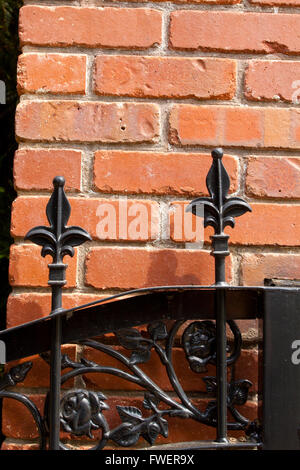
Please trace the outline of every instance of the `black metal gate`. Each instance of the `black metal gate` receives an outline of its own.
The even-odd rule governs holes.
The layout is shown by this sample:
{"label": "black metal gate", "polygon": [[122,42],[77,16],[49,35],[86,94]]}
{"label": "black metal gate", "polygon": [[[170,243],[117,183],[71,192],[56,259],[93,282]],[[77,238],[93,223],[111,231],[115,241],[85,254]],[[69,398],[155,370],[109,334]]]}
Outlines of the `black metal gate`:
{"label": "black metal gate", "polygon": [[[236,218],[252,208],[240,197],[227,197],[230,181],[222,162],[223,151],[216,148],[212,153],[212,163],[206,182],[210,197],[198,198],[190,203],[187,210],[198,216],[198,207],[204,207],[204,226],[212,225],[215,233],[212,237],[212,255],[215,260],[215,283],[211,286],[162,286],[134,290],[70,309],[62,309],[62,293],[67,265],[62,261],[65,255],[74,256],[74,248],[91,238],[83,228],[67,226],[71,208],[64,191],[64,177],[56,177],[53,182],[54,190],[46,209],[49,226],[38,226],[29,231],[26,238],[42,247],[42,257],[49,253],[54,260],[49,266],[49,284],[52,290],[52,310],[49,316],[0,332],[0,340],[5,347],[7,362],[38,354],[50,364],[50,389],[46,399],[43,417],[29,397],[8,389],[25,378],[32,366],[30,360],[10,369],[0,380],[0,398],[12,398],[24,404],[31,413],[39,431],[40,449],[63,450],[69,448],[60,441],[60,429],[77,436],[91,436],[94,431],[101,430],[100,437],[93,450],[103,449],[110,441],[122,447],[134,446],[141,437],[155,449],[171,447],[154,445],[158,435],[167,436],[171,417],[194,420],[216,429],[215,439],[211,441],[199,441],[177,444],[176,449],[228,449],[232,448],[299,449],[300,419],[300,318],[297,311],[300,298],[300,288],[264,287],[235,287],[227,285],[225,277],[225,258],[229,255],[228,237],[223,231],[227,225],[234,227]],[[234,367],[241,351],[242,339],[236,320],[261,318],[264,341],[262,355],[261,386],[263,394],[263,411],[253,422],[242,414],[240,407],[245,404],[252,384],[247,378],[235,380]],[[105,395],[98,391],[90,391],[84,388],[61,391],[61,387],[67,380],[90,372],[111,374],[138,385],[144,390],[143,411],[136,407],[116,406],[122,423],[112,429],[104,416],[108,408]],[[204,373],[208,364],[216,365],[216,375],[202,377],[211,398],[205,409],[199,410],[182,387],[174,366],[172,352],[179,331],[181,331],[181,344],[190,368],[197,373]],[[91,347],[112,357],[126,368],[108,367],[83,358],[79,363],[61,355],[61,344],[73,343]],[[173,394],[168,394],[138,366],[149,360],[151,354],[157,354],[172,386]],[[109,332],[114,332],[120,345],[132,353],[129,357],[100,342],[96,337]],[[230,442],[227,430],[241,430],[246,434],[243,441]],[[229,349],[226,330],[228,326],[233,338]],[[144,333],[135,327],[146,324]]]}

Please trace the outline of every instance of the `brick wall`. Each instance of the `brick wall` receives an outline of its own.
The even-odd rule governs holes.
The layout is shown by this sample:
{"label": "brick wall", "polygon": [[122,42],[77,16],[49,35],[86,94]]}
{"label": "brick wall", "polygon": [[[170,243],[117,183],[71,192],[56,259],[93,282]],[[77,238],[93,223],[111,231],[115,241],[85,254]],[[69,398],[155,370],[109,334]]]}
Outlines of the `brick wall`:
{"label": "brick wall", "polygon": [[[186,235],[166,237],[169,213],[174,214],[174,203],[183,203],[206,193],[205,179],[210,163],[210,151],[213,146],[223,146],[226,155],[224,161],[231,178],[231,192],[248,199],[254,211],[237,220],[234,232],[229,227],[231,255],[227,260],[227,277],[233,285],[262,285],[265,278],[300,278],[299,232],[300,164],[300,115],[297,99],[300,86],[300,27],[299,0],[199,0],[110,2],[97,0],[61,1],[26,1],[20,12],[20,38],[22,51],[18,66],[18,89],[21,97],[16,116],[16,135],[20,146],[15,156],[14,175],[18,196],[13,205],[12,232],[15,242],[11,249],[9,280],[13,289],[7,303],[7,326],[11,327],[48,314],[50,307],[50,296],[47,285],[49,259],[40,258],[40,248],[22,240],[29,228],[46,222],[44,211],[51,190],[52,178],[58,174],[64,174],[72,208],[70,224],[79,224],[91,233],[93,241],[77,249],[76,257],[68,260],[68,283],[65,289],[64,306],[68,307],[128,288],[179,283],[208,284],[213,282],[213,266],[209,242],[210,229],[205,230],[205,244],[201,250],[186,249]],[[117,227],[107,239],[97,228],[100,220],[96,210],[100,204],[110,202],[118,212],[120,198],[128,203],[124,217],[131,221],[130,206],[139,202],[151,216],[151,231],[135,237]],[[36,432],[27,412],[11,401],[5,399],[3,413],[4,449],[36,448]],[[247,412],[249,417],[255,417],[257,398],[257,324],[249,320],[242,328],[245,348],[237,366],[237,378],[249,378],[254,384]],[[110,398],[112,423],[118,422],[113,403],[133,405],[142,401],[140,389],[107,376],[87,375],[84,379],[87,387],[99,387]],[[40,358],[34,358],[34,368],[21,386],[41,409],[48,384],[48,369]],[[167,441],[214,437],[214,430],[196,425],[182,426],[182,420],[175,419]],[[199,392],[200,381],[192,371],[184,370],[183,383],[187,391]],[[64,346],[71,358],[79,358],[83,351],[75,346]],[[93,360],[110,361],[87,350],[88,357]],[[167,378],[159,375],[160,383],[168,390]],[[147,366],[159,371],[154,358]],[[176,353],[180,365],[183,352],[179,348]]]}

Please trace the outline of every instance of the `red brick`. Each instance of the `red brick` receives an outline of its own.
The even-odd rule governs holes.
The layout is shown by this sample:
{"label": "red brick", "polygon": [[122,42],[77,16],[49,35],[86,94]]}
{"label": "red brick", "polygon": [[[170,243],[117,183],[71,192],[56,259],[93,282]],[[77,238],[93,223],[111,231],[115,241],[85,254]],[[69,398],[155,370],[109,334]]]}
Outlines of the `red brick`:
{"label": "red brick", "polygon": [[[116,200],[88,198],[68,198],[71,205],[71,214],[68,225],[79,225],[86,229],[94,239],[141,241],[154,240],[158,238],[160,229],[159,210],[159,206],[157,202],[142,200]],[[48,225],[45,210],[48,200],[46,197],[21,197],[16,198],[13,204],[12,214],[11,233],[13,237],[22,237],[35,225]]]}
{"label": "red brick", "polygon": [[[29,244],[23,245],[11,245],[10,254],[9,279],[11,286],[19,286],[42,287],[47,286],[49,273],[48,264],[52,262],[52,257],[47,255],[45,259],[41,255],[41,247]],[[63,260],[68,266],[66,273],[66,278],[67,280],[66,287],[75,287],[76,283],[76,272],[77,258],[76,253],[72,259],[68,256]]]}
{"label": "red brick", "polygon": [[179,145],[195,145],[199,144],[214,145],[232,145],[255,146],[262,144],[263,138],[263,116],[264,110],[259,108],[245,108],[229,107],[209,106],[179,105],[174,105],[171,111],[170,118],[170,142]]}
{"label": "red brick", "polygon": [[[33,418],[29,410],[21,403],[12,399],[4,398],[3,402],[2,421],[2,431],[5,436],[9,438],[26,439],[34,439],[38,437],[38,432]],[[37,407],[40,413],[43,413],[44,400],[44,396],[40,394],[35,395],[30,395],[29,397]]]}
{"label": "red brick", "polygon": [[[95,189],[101,192],[108,193],[130,193],[135,194],[146,193],[156,195],[173,194],[194,196],[199,195],[207,195],[207,190],[205,182],[206,176],[211,164],[211,156],[207,154],[198,153],[170,153],[109,151],[101,150],[95,153],[94,166],[94,181]],[[238,174],[237,161],[234,157],[226,155],[223,160],[231,180],[231,190],[236,192]]]}
{"label": "red brick", "polygon": [[241,267],[242,273],[243,285],[264,285],[264,279],[271,279],[275,278],[282,279],[300,279],[300,256],[296,254],[284,254],[262,253],[258,254],[244,254],[242,257]]}
{"label": "red brick", "polygon": [[224,141],[232,144],[233,145],[241,145],[254,146],[260,144],[262,137],[262,114],[260,109],[234,108],[226,110],[226,121],[224,126],[225,130]]}
{"label": "red brick", "polygon": [[138,49],[151,47],[161,43],[161,33],[162,13],[156,10],[140,8],[131,9],[127,8],[79,8],[67,6],[52,7],[28,5],[20,9],[20,28],[19,26],[21,44],[63,47],[72,46],[123,48],[133,48]]}
{"label": "red brick", "polygon": [[291,61],[258,61],[254,60],[250,61],[245,76],[245,95],[248,99],[258,101],[278,101],[295,102],[299,96],[299,81],[296,76],[300,76],[300,63]]}
{"label": "red brick", "polygon": [[297,31],[300,26],[300,16],[293,14],[280,14],[248,12],[202,11],[183,10],[171,13],[170,38],[170,46],[175,49],[194,49],[212,51],[237,52],[262,53],[268,54],[273,53],[296,54],[300,52],[300,38],[296,35],[291,34],[291,31]]}
{"label": "red brick", "polygon": [[156,105],[143,103],[111,103],[89,102],[59,101],[39,101],[31,102],[25,101],[19,104],[16,115],[16,134],[20,140],[60,142],[78,142],[82,141],[91,142],[152,142],[157,138],[159,130],[159,110]]}
{"label": "red brick", "polygon": [[19,56],[18,63],[18,90],[19,94],[30,93],[50,93],[57,94],[61,93],[66,94],[84,94],[86,86],[86,56],[82,55],[60,54],[45,54],[27,53]]}
{"label": "red brick", "polygon": [[295,113],[293,116],[293,111],[288,109],[265,108],[264,117],[264,147],[271,147],[298,147],[300,139],[297,136],[293,137],[293,126],[296,126],[299,119]]}
{"label": "red brick", "polygon": [[[7,303],[7,321],[6,326],[9,328],[35,320],[49,315],[51,310],[51,295],[49,289],[49,294],[35,293],[10,294]],[[79,294],[74,293],[70,294],[64,293],[62,300],[63,308],[71,308],[99,300],[105,296],[92,294]]]}
{"label": "red brick", "polygon": [[198,143],[205,143],[208,145],[214,145],[219,139],[218,122],[220,109],[213,106],[208,107],[206,106],[179,105],[175,105],[171,110],[169,121],[169,139],[172,144],[179,145],[194,145]]}
{"label": "red brick", "polygon": [[248,164],[246,176],[246,192],[248,196],[259,198],[271,198],[294,199],[300,199],[300,159],[291,157],[266,157],[260,156],[258,157],[250,157],[248,160]]}
{"label": "red brick", "polygon": [[288,6],[293,7],[293,6],[297,7],[300,6],[300,1],[298,0],[249,0],[249,2],[250,4],[266,6]]}
{"label": "red brick", "polygon": [[[268,245],[279,246],[298,246],[300,234],[299,220],[300,214],[300,205],[250,203],[252,209],[252,213],[248,212],[241,217],[237,218],[234,230],[230,228],[226,228],[226,232],[230,235],[230,240],[232,244],[251,245],[260,245],[264,246]],[[264,227],[259,231],[258,227]]]}
{"label": "red brick", "polygon": [[126,56],[98,56],[96,60],[95,79],[95,92],[101,95],[108,95],[163,98],[227,99],[232,99],[234,95],[236,86],[236,64],[233,60],[209,58],[200,59],[195,58]]}
{"label": "red brick", "polygon": [[54,177],[58,175],[64,175],[66,180],[65,189],[68,190],[79,191],[81,184],[81,152],[76,150],[50,149],[20,149],[15,153],[14,162],[14,181],[16,190],[53,190],[52,182]]}
{"label": "red brick", "polygon": [[295,149],[300,147],[300,112],[298,108],[286,108],[252,107],[208,106],[181,105],[174,105],[171,111],[169,121],[169,142],[176,145],[199,145],[256,147],[277,148],[290,148]]}
{"label": "red brick", "polygon": [[[90,250],[86,262],[86,284],[100,289],[111,288],[127,289],[162,285],[180,285],[182,284],[209,285],[214,282],[213,273],[213,261],[208,252],[193,250],[160,249],[128,248],[103,248],[98,247]],[[227,274],[230,278],[230,260],[228,264]],[[112,271],[112,266],[116,266],[119,268]]]}

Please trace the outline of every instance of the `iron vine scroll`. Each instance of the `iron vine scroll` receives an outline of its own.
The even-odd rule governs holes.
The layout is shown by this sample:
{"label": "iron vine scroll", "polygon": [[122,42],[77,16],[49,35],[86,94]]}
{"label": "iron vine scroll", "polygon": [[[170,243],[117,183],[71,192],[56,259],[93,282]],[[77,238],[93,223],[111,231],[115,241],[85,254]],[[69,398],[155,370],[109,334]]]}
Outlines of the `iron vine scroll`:
{"label": "iron vine scroll", "polygon": [[[119,344],[123,347],[124,353],[109,345],[89,338],[77,344],[99,351],[117,360],[123,367],[122,369],[98,364],[82,357],[79,362],[73,361],[65,354],[62,358],[62,370],[69,369],[61,377],[61,386],[73,378],[91,373],[110,374],[140,386],[144,391],[143,410],[137,407],[116,405],[116,409],[121,421],[119,425],[111,429],[105,414],[110,408],[106,397],[101,391],[89,390],[85,388],[70,389],[63,393],[60,400],[60,426],[62,430],[76,437],[81,436],[95,441],[94,433],[101,431],[100,441],[89,450],[102,450],[110,441],[122,447],[135,446],[141,437],[149,446],[154,444],[159,435],[168,438],[169,418],[191,419],[216,428],[217,422],[215,397],[217,384],[215,376],[203,376],[202,380],[211,399],[201,411],[183,389],[174,367],[172,355],[175,343],[180,338],[180,346],[184,351],[187,363],[195,374],[206,374],[208,364],[216,365],[216,346],[215,325],[214,321],[194,321],[186,325],[184,320],[174,321],[169,330],[164,322],[159,321],[148,325],[146,329],[128,328],[114,332]],[[256,422],[252,422],[241,414],[235,407],[246,404],[251,383],[248,379],[234,380],[234,366],[240,355],[242,342],[240,332],[235,322],[229,319],[228,324],[233,336],[233,340],[227,350],[227,365],[231,370],[231,376],[228,385],[228,410],[233,419],[228,424],[228,430],[242,431],[258,439],[258,430]],[[0,383],[0,397],[16,399],[25,405],[31,413],[37,426],[40,439],[40,448],[44,450],[49,434],[49,394],[46,398],[43,417],[31,400],[19,393],[6,391],[7,388],[23,381],[33,365],[30,361],[9,370]],[[149,361],[155,351],[166,371],[176,397],[169,395],[142,370],[141,366]],[[66,443],[59,442],[60,450],[66,450],[70,448]],[[42,354],[43,359],[49,364],[49,354]]]}

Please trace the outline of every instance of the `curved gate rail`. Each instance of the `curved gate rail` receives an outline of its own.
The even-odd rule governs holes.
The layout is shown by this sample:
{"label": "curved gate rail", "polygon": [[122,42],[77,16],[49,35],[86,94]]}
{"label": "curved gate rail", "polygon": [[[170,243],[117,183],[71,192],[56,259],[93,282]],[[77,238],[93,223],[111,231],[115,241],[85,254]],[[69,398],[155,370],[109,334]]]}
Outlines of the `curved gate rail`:
{"label": "curved gate rail", "polygon": [[[26,238],[42,247],[42,256],[50,254],[54,260],[49,266],[49,284],[52,290],[52,310],[50,316],[0,332],[0,340],[6,344],[7,362],[37,354],[50,364],[50,387],[42,416],[32,401],[21,393],[9,391],[10,387],[22,382],[32,367],[32,362],[28,361],[10,369],[0,381],[0,397],[12,398],[24,404],[33,415],[40,437],[40,449],[63,450],[69,448],[60,441],[60,429],[77,436],[93,437],[93,432],[100,430],[100,439],[93,449],[103,449],[109,441],[123,447],[134,446],[141,437],[152,446],[159,435],[168,436],[169,417],[189,418],[216,429],[216,440],[182,444],[181,448],[258,448],[262,445],[261,424],[258,420],[251,422],[236,407],[246,403],[251,383],[247,378],[235,381],[234,366],[241,352],[241,334],[235,320],[261,317],[263,313],[264,293],[272,288],[246,288],[228,286],[225,277],[225,257],[229,255],[228,236],[223,231],[227,224],[234,228],[235,218],[252,209],[240,197],[227,197],[230,181],[222,162],[223,151],[216,148],[212,153],[212,163],[206,182],[210,197],[195,198],[186,209],[197,216],[199,206],[204,207],[204,226],[213,226],[215,233],[212,237],[212,255],[215,259],[215,284],[211,286],[162,286],[134,290],[70,309],[62,309],[62,288],[65,283],[66,264],[62,263],[65,255],[74,256],[74,248],[92,237],[80,227],[67,226],[71,208],[64,191],[64,177],[56,177],[53,182],[54,189],[46,210],[49,226],[38,226],[29,231]],[[105,411],[109,408],[105,395],[99,391],[90,391],[84,388],[67,390],[61,395],[61,387],[67,380],[90,372],[111,374],[138,385],[144,390],[143,410],[136,407],[116,406],[122,424],[112,428],[105,418]],[[204,373],[208,364],[216,365],[216,375],[202,378],[212,398],[204,410],[199,410],[182,387],[174,367],[172,351],[179,331],[188,366],[196,373]],[[101,352],[115,359],[122,368],[104,366],[86,359],[76,362],[60,352],[63,343],[79,344]],[[148,361],[152,354],[157,354],[166,371],[174,393],[168,394],[139,367]],[[130,352],[128,356],[93,338],[109,332],[115,333],[118,343]],[[227,430],[245,430],[246,441],[233,443],[228,440]],[[226,334],[226,323],[232,332],[233,340],[229,351]],[[147,324],[143,332],[135,327]],[[61,374],[68,367],[68,372]]]}

